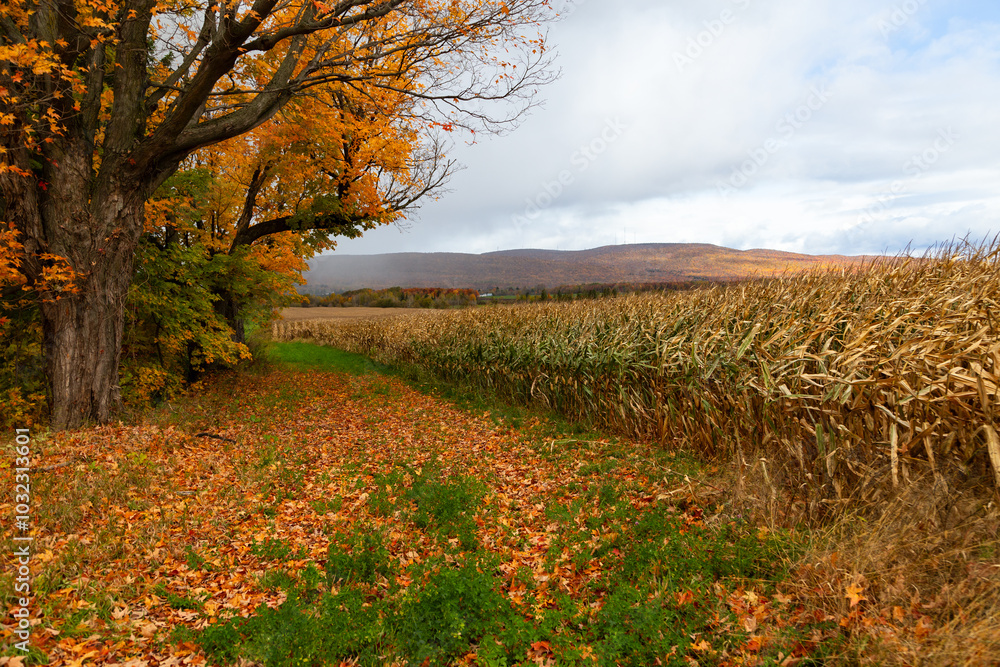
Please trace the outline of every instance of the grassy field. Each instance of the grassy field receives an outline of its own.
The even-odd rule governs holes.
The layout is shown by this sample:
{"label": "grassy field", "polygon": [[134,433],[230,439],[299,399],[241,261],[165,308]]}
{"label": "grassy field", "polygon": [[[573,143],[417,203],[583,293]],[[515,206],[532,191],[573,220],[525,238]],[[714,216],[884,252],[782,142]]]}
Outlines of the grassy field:
{"label": "grassy field", "polygon": [[[1000,552],[993,415],[1000,350],[991,320],[998,295],[997,251],[883,266],[858,274],[827,274],[693,293],[426,314],[338,323],[279,321],[275,337],[311,339],[273,343],[266,361],[209,379],[136,423],[30,435],[30,653],[24,662],[10,615],[0,632],[7,664],[241,665],[985,665],[1000,655]],[[14,557],[0,577],[9,609],[20,606]],[[22,545],[9,527],[1,545],[9,555]],[[7,517],[20,513],[10,493],[0,503]],[[17,471],[6,466],[0,476],[14,490]],[[314,342],[367,351],[364,356]]]}
{"label": "grassy field", "polygon": [[[804,531],[772,524],[731,486],[732,474],[644,440],[614,437],[448,383],[408,380],[365,357],[303,342],[274,345],[271,362],[214,378],[140,423],[57,433],[32,432],[31,653],[23,664],[470,665],[686,665],[927,664],[982,663],[996,645],[995,610],[967,588],[933,597],[904,591],[895,605],[885,603],[874,572],[856,567],[859,552],[886,555],[885,547],[871,549],[881,526]],[[986,554],[979,554],[980,587],[994,585]],[[20,658],[9,623],[2,632],[5,655]],[[12,591],[15,575],[12,567],[0,576],[0,587]],[[954,599],[977,602],[956,615]],[[2,546],[10,553],[18,546],[7,532]],[[14,497],[7,496],[0,510],[12,515]],[[0,474],[11,485],[15,471],[4,467]],[[920,552],[920,540],[911,533],[909,548]]]}

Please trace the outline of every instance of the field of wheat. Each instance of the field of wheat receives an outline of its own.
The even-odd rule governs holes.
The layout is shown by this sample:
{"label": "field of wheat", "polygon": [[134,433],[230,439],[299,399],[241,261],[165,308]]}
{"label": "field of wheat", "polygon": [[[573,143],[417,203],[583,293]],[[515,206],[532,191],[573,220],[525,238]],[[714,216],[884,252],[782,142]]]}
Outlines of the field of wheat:
{"label": "field of wheat", "polygon": [[878,501],[917,474],[945,488],[957,479],[1000,486],[1000,441],[995,420],[1000,356],[1000,244],[946,248],[924,258],[898,258],[870,264],[857,271],[834,270],[689,292],[507,307],[484,307],[428,316],[417,314],[373,321],[275,323],[272,336],[279,340],[306,339],[365,354],[388,364],[417,364],[443,376],[523,402],[539,402],[570,417],[586,419],[601,427],[649,438],[717,460],[734,460],[752,469],[813,516],[850,501]]}

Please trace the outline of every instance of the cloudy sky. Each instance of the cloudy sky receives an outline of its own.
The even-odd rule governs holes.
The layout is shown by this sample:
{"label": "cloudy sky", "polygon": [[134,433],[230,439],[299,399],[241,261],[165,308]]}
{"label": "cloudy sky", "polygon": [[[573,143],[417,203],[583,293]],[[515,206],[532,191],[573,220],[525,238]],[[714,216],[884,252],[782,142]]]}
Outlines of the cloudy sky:
{"label": "cloudy sky", "polygon": [[539,93],[544,102],[513,134],[456,145],[453,154],[465,167],[438,201],[428,202],[406,228],[386,227],[338,245],[338,254],[415,251],[481,252],[518,248],[581,249],[626,242],[706,242],[739,249],[769,248],[817,254],[895,252],[909,245],[918,249],[956,237],[982,238],[1000,233],[1000,3],[991,0],[562,0],[567,15],[549,30],[563,76]]}

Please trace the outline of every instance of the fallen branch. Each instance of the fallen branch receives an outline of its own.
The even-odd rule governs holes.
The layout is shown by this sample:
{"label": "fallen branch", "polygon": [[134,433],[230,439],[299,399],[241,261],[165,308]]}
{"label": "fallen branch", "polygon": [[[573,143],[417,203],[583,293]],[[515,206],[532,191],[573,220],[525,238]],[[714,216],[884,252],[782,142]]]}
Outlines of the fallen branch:
{"label": "fallen branch", "polygon": [[37,473],[48,472],[68,466],[78,462],[90,462],[94,459],[90,457],[84,456],[75,456],[65,461],[54,465],[31,469],[32,473]]}

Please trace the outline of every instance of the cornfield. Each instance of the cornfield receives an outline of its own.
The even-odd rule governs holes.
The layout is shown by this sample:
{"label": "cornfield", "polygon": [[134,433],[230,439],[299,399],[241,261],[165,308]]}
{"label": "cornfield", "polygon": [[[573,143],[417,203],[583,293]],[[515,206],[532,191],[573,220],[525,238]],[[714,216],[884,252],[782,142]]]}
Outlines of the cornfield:
{"label": "cornfield", "polygon": [[471,309],[430,316],[418,314],[374,321],[274,323],[273,336],[277,340],[311,339],[393,364],[416,364],[447,377],[521,402],[540,402],[572,418],[584,418],[599,426],[687,448],[707,457],[760,465],[769,484],[780,482],[815,510],[852,499],[878,500],[916,472],[929,474],[944,487],[954,477],[1000,480],[1000,440],[995,422],[1000,353],[1000,243],[986,246],[952,246],[924,258],[904,257],[872,263],[859,270],[832,270],[681,293],[630,296],[604,300]]}

